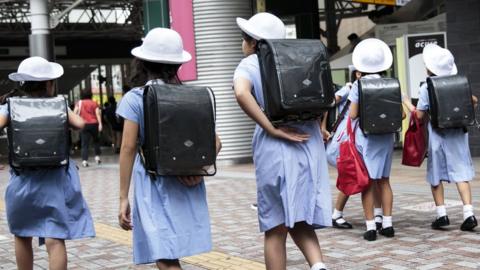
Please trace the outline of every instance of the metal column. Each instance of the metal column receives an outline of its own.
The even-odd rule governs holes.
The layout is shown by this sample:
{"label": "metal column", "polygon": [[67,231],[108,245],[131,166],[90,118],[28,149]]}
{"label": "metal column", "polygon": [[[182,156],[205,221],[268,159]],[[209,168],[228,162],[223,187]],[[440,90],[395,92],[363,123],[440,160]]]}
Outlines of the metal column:
{"label": "metal column", "polygon": [[145,34],[152,29],[156,27],[161,27],[168,28],[170,24],[169,7],[168,0],[143,0],[144,18],[144,28]]}
{"label": "metal column", "polygon": [[335,0],[324,0],[325,5],[326,21],[326,32],[327,36],[328,46],[327,46],[330,53],[330,54],[334,54],[336,52],[340,49],[338,45],[337,27],[335,5]]}
{"label": "metal column", "polygon": [[31,26],[31,33],[29,36],[29,40],[30,56],[40,56],[48,60],[53,61],[54,59],[54,51],[53,40],[50,31],[49,19],[48,4],[48,0],[30,0]]}

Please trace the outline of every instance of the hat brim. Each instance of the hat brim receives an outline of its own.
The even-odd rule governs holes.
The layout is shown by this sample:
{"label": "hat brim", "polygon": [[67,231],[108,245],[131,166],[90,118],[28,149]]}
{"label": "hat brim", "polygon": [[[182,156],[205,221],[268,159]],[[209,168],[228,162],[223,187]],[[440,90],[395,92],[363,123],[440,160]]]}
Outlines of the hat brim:
{"label": "hat brim", "polygon": [[176,56],[172,56],[164,55],[160,56],[151,54],[142,50],[141,46],[140,46],[131,50],[131,54],[136,57],[143,60],[151,62],[159,63],[172,64],[183,64],[190,61],[192,58],[191,54],[184,50],[181,56],[180,57]]}
{"label": "hat brim", "polygon": [[52,62],[48,62],[51,67],[52,73],[50,74],[44,74],[37,76],[30,74],[14,72],[16,73],[10,73],[8,76],[9,79],[13,81],[47,81],[56,79],[60,77],[64,74],[64,70],[62,66],[60,64]]}
{"label": "hat brim", "polygon": [[262,37],[260,33],[258,33],[255,29],[248,21],[248,20],[238,17],[236,18],[236,22],[239,28],[244,32],[256,40],[266,39],[264,38],[266,37]]}
{"label": "hat brim", "polygon": [[378,65],[367,65],[361,61],[361,57],[362,55],[360,53],[356,54],[355,51],[352,55],[352,61],[353,65],[357,71],[363,72],[366,73],[376,73],[381,72],[387,70],[392,66],[393,62],[393,56],[391,51],[387,44],[383,42],[378,42],[384,56],[384,61]]}
{"label": "hat brim", "polygon": [[448,70],[439,68],[435,63],[435,48],[433,47],[426,46],[423,51],[422,54],[424,62],[426,68],[434,74],[438,76],[457,75],[458,71],[456,64],[453,65],[452,69]]}

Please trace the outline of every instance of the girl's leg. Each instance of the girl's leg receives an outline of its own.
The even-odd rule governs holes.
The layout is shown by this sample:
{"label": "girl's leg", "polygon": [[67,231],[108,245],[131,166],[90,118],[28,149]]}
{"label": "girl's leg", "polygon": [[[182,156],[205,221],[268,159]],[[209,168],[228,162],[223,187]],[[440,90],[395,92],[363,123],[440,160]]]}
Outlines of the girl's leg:
{"label": "girl's leg", "polygon": [[158,260],[156,264],[159,270],[180,270],[182,269],[180,264],[179,261],[180,260]]}
{"label": "girl's leg", "polygon": [[456,182],[457,189],[461,197],[464,206],[465,205],[471,205],[472,203],[471,194],[471,190],[469,182],[458,182],[457,184]]}
{"label": "girl's leg", "polygon": [[461,226],[460,229],[463,231],[473,231],[474,228],[478,226],[478,223],[474,215],[471,194],[471,188],[469,182],[458,182],[457,184],[457,188],[460,194],[463,204],[463,217],[464,221]]}
{"label": "girl's leg", "polygon": [[346,204],[349,198],[350,197],[341,192],[339,192],[337,198],[335,208],[332,215],[332,219],[333,227],[341,229],[349,229],[353,228],[353,226],[343,218],[343,211]]}
{"label": "girl's leg", "polygon": [[295,224],[294,228],[289,229],[289,233],[295,243],[301,251],[306,259],[310,266],[310,267],[315,264],[323,262],[323,258],[319,242],[316,234],[313,227],[304,222],[300,222]]}
{"label": "girl's leg", "polygon": [[33,259],[32,238],[30,237],[21,237],[15,236],[15,253],[16,257],[17,267],[20,270],[32,270],[33,268]]}
{"label": "girl's leg", "polygon": [[381,178],[383,179],[377,180],[377,184],[379,188],[380,192],[381,202],[383,209],[383,214],[382,227],[380,230],[380,234],[389,237],[394,237],[394,231],[392,221],[393,196],[393,193],[391,188],[390,183],[388,178]]}
{"label": "girl's leg", "polygon": [[366,225],[367,229],[363,236],[365,240],[372,241],[376,240],[377,236],[376,235],[376,227],[374,217],[374,210],[373,212],[374,204],[374,197],[373,192],[375,183],[371,183],[368,188],[364,191],[362,193],[362,203],[364,211],[366,221]]}
{"label": "girl's leg", "polygon": [[264,249],[266,268],[268,270],[286,270],[286,241],[288,230],[284,225],[280,225],[270,230],[265,232],[265,240]]}
{"label": "girl's leg", "polygon": [[446,211],[446,209],[444,201],[444,188],[442,182],[440,182],[439,185],[435,186],[431,186],[431,189],[434,200],[436,206],[437,216],[436,221],[432,222],[431,227],[434,229],[442,229],[440,228],[450,225],[449,220]]}
{"label": "girl's leg", "polygon": [[66,270],[67,268],[67,255],[66,250],[65,241],[61,239],[46,238],[45,241],[46,246],[49,257],[49,269],[52,270]]}
{"label": "girl's leg", "polygon": [[382,207],[382,202],[380,186],[377,181],[373,183],[375,183],[374,194],[374,215],[376,227],[377,230],[380,230],[382,227],[383,215],[384,215]]}

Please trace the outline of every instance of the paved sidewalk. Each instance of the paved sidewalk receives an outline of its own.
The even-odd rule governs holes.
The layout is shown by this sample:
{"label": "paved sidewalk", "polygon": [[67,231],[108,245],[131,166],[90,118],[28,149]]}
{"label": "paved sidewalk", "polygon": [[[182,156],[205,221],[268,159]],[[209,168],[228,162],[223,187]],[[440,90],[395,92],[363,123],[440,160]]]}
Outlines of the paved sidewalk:
{"label": "paved sidewalk", "polygon": [[[354,230],[341,231],[330,228],[317,231],[326,262],[330,269],[480,269],[480,229],[471,233],[462,232],[458,229],[462,221],[462,207],[454,185],[446,185],[447,209],[452,224],[447,231],[434,231],[430,229],[430,224],[435,215],[434,206],[429,187],[425,181],[425,168],[414,168],[401,166],[399,156],[396,152],[392,174],[392,182],[394,193],[394,224],[396,231],[396,237],[392,239],[381,237],[375,242],[367,242],[362,239],[364,224],[360,198],[354,195],[348,203],[345,212],[346,218],[354,224]],[[264,269],[263,260],[263,235],[259,233],[256,212],[250,208],[250,204],[256,201],[255,179],[252,164],[220,167],[217,176],[206,179],[214,245],[214,252],[184,259],[183,264],[186,270],[201,269],[228,269],[249,270]],[[116,158],[111,156],[104,159],[104,164],[80,169],[82,188],[95,220],[98,238],[73,241],[68,241],[69,269],[154,269],[154,265],[140,266],[132,266],[131,234],[120,230],[117,224],[118,200],[118,167]],[[3,199],[8,177],[7,171],[3,169],[0,173],[0,193],[2,197],[0,204],[0,269],[16,269],[14,253],[13,238],[9,233],[3,203]],[[288,257],[288,269],[309,269],[301,253],[289,238],[287,245]],[[45,248],[35,246],[35,269],[47,269],[48,263]],[[473,181],[474,208],[480,217],[480,181]],[[330,170],[333,198],[336,196],[335,182],[336,174],[335,170]],[[480,158],[475,159],[478,176],[480,167]]]}

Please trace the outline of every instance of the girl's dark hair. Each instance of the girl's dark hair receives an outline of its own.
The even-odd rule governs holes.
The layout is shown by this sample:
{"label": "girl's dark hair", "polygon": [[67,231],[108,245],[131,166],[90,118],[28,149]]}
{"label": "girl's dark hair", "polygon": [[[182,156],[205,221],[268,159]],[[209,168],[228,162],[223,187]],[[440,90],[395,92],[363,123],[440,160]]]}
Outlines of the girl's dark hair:
{"label": "girl's dark hair", "polygon": [[87,90],[83,90],[82,92],[81,90],[80,97],[82,99],[92,99],[92,92]]}
{"label": "girl's dark hair", "polygon": [[20,87],[16,88],[4,95],[0,97],[0,104],[5,104],[7,101],[8,97],[23,96],[44,97],[48,97],[47,90],[47,81],[26,81],[21,84],[20,83]]}
{"label": "girl's dark hair", "polygon": [[368,75],[377,75],[375,74],[382,76],[382,77],[386,76],[387,72],[385,71],[380,71],[382,72],[372,73],[361,72],[362,76],[362,77]]}
{"label": "girl's dark hair", "polygon": [[130,79],[130,84],[133,86],[141,86],[146,84],[149,80],[156,79],[162,79],[165,83],[178,84],[182,84],[177,74],[179,67],[180,69],[181,64],[171,64],[157,63],[145,61],[137,58],[134,58],[131,65],[133,70],[132,75]]}
{"label": "girl's dark hair", "polygon": [[258,51],[258,44],[257,40],[253,38],[253,37],[242,31],[242,38],[249,44],[253,43],[251,42],[256,42],[255,49],[255,51]]}

